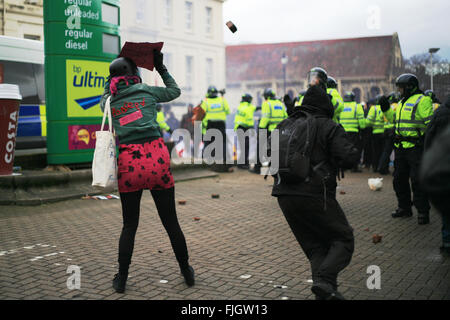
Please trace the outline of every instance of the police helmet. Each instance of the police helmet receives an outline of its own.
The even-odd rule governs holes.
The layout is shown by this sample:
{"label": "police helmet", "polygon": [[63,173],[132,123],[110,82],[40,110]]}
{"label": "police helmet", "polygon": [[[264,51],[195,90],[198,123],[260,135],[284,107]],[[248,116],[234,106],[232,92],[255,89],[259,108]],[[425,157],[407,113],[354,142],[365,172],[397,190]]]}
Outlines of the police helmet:
{"label": "police helmet", "polygon": [[419,81],[417,77],[413,74],[406,73],[399,76],[396,80],[396,86],[403,89],[403,92],[401,93],[402,97],[410,96],[411,95],[419,89]]}
{"label": "police helmet", "polygon": [[267,88],[266,90],[265,88],[263,95],[266,100],[270,98],[275,98],[276,94],[275,93],[271,88]]}
{"label": "police helmet", "polygon": [[112,77],[125,76],[130,76],[139,75],[137,66],[136,65],[134,61],[129,58],[125,57],[120,57],[112,61],[109,67],[110,76]]}
{"label": "police helmet", "polygon": [[207,97],[212,98],[216,98],[218,95],[218,91],[219,93],[218,89],[214,86],[209,86],[207,92]]}
{"label": "police helmet", "polygon": [[357,99],[356,98],[355,94],[351,91],[350,92],[346,92],[343,98],[344,102],[353,102]]}
{"label": "police helmet", "polygon": [[242,101],[245,102],[251,103],[253,98],[249,93],[245,93],[242,97]]}
{"label": "police helmet", "polygon": [[321,86],[324,90],[326,90],[328,75],[326,71],[323,68],[319,67],[314,67],[308,72],[307,81],[308,82],[308,86],[317,85]]}
{"label": "police helmet", "polygon": [[437,98],[434,92],[435,91],[430,90],[426,90],[424,93],[425,95],[430,97],[432,99],[433,103],[440,103],[440,102]]}
{"label": "police helmet", "polygon": [[327,81],[327,87],[330,88],[337,88],[338,84],[336,80],[332,77],[330,76],[328,76]]}

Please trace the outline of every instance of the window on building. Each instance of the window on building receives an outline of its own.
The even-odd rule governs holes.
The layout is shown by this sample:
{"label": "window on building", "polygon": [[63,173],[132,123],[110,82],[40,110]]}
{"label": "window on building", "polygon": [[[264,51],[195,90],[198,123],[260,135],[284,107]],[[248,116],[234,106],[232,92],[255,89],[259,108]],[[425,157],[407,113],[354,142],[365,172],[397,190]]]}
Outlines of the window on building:
{"label": "window on building", "polygon": [[172,53],[164,52],[164,63],[169,72],[172,70],[173,70],[173,62]]}
{"label": "window on building", "polygon": [[212,8],[210,7],[206,7],[206,34],[211,34],[212,32]]}
{"label": "window on building", "polygon": [[168,26],[172,26],[172,0],[164,0],[164,6],[165,4],[164,13],[164,25],[170,27]]}
{"label": "window on building", "polygon": [[191,91],[192,89],[193,77],[193,56],[186,56],[186,82],[185,86],[188,91]]}
{"label": "window on building", "polygon": [[145,15],[144,16],[145,8],[145,0],[136,0],[136,9],[137,7],[136,14],[136,21],[137,23],[141,23],[144,21]]}
{"label": "window on building", "polygon": [[193,27],[193,3],[189,1],[186,1],[185,4],[186,22],[186,30],[192,31]]}
{"label": "window on building", "polygon": [[214,78],[213,77],[213,59],[209,58],[207,58],[206,61],[206,81],[208,86],[211,85],[213,85]]}
{"label": "window on building", "polygon": [[24,37],[25,39],[34,40],[40,41],[41,37],[38,35],[36,35],[24,34]]}

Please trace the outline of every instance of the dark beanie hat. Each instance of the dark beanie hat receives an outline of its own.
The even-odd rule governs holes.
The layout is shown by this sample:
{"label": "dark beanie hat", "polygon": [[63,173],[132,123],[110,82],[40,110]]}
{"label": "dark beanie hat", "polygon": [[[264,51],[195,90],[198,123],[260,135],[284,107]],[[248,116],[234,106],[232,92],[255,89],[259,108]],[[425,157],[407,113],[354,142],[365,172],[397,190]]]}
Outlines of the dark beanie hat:
{"label": "dark beanie hat", "polygon": [[307,91],[302,102],[302,106],[308,106],[309,111],[312,113],[322,114],[328,117],[332,118],[334,114],[334,109],[331,103],[330,97],[321,87],[317,86],[311,86]]}

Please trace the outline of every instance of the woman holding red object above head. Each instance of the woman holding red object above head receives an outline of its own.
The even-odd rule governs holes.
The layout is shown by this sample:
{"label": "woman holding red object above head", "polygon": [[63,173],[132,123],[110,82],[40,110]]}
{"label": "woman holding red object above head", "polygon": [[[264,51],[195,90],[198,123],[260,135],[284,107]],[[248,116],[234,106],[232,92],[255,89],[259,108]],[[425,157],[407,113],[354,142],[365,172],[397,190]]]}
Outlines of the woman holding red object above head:
{"label": "woman holding red object above head", "polygon": [[118,137],[119,141],[118,172],[118,187],[122,204],[123,220],[123,226],[119,242],[119,272],[114,276],[113,287],[119,294],[124,292],[134,246],[134,242],[139,220],[141,198],[143,189],[149,189],[155,202],[161,220],[168,234],[181,271],[188,286],[194,285],[194,271],[188,262],[188,253],[185,238],[178,222],[175,205],[174,182],[170,169],[170,159],[168,150],[161,136],[158,124],[156,120],[156,103],[172,101],[180,95],[180,89],[163,64],[163,53],[154,50],[154,66],[162,78],[166,87],[153,87],[142,83],[136,64],[130,58],[122,57],[114,60],[110,66],[110,72],[100,104],[103,111],[109,95],[111,98],[111,109],[113,117],[113,126]]}

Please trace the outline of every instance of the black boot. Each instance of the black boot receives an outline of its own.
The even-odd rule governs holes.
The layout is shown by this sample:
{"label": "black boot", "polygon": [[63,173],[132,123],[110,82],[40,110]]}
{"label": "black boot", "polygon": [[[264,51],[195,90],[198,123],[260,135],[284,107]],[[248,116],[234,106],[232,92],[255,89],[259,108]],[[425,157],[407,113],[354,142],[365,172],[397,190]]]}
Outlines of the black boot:
{"label": "black boot", "polygon": [[311,288],[312,292],[316,295],[316,300],[345,300],[345,298],[336,290],[335,290],[331,284],[324,282],[315,282]]}
{"label": "black boot", "polygon": [[418,224],[421,225],[429,224],[430,223],[429,214],[430,213],[420,213],[419,211],[418,218]]}
{"label": "black boot", "polygon": [[412,216],[412,212],[411,209],[407,210],[400,208],[398,208],[393,214],[392,212],[392,216],[393,218],[406,217],[410,217]]}
{"label": "black boot", "polygon": [[195,282],[195,277],[193,268],[191,266],[187,267],[189,268],[181,269],[181,272],[184,277],[186,284],[190,287],[194,286]]}
{"label": "black boot", "polygon": [[115,275],[113,281],[113,287],[117,293],[124,293],[127,279],[128,277],[128,275],[120,275],[119,273]]}

